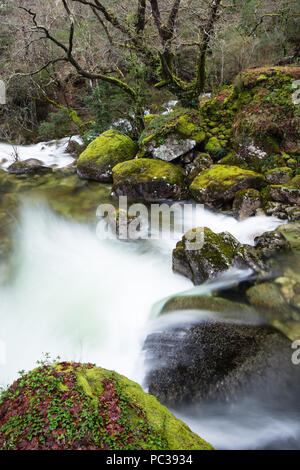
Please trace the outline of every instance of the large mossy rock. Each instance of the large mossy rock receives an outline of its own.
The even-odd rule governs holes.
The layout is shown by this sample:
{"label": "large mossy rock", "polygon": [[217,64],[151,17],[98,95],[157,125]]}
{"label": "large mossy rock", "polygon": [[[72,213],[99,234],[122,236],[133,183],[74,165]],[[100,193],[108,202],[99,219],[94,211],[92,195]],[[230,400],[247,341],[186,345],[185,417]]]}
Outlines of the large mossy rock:
{"label": "large mossy rock", "polygon": [[155,201],[171,199],[179,200],[185,198],[187,194],[187,190],[185,180],[185,174],[182,168],[170,163],[154,159],[139,158],[141,159],[136,159],[116,165],[113,169],[113,190],[117,196],[128,196],[131,200]]}
{"label": "large mossy rock", "polygon": [[224,165],[215,165],[200,173],[193,181],[190,186],[190,191],[193,197],[197,202],[205,204],[208,206],[222,206],[224,202],[233,200],[237,191],[244,189],[251,188],[257,189],[261,188],[264,183],[264,177],[260,174],[234,166]]}
{"label": "large mossy rock", "polygon": [[217,234],[213,232],[208,228],[198,227],[187,232],[177,244],[173,252],[173,271],[181,274],[192,280],[195,285],[201,284],[207,280],[218,277],[227,270],[234,266],[241,269],[251,269],[258,280],[263,280],[273,275],[282,273],[281,266],[281,259],[290,253],[291,247],[289,241],[279,231],[267,232],[255,238],[255,246],[244,244],[240,244],[230,233],[224,232]]}
{"label": "large mossy rock", "polygon": [[155,117],[151,119],[139,139],[139,156],[149,156],[166,161],[171,161],[182,156],[193,149],[198,144],[204,141],[205,137],[205,133],[203,129],[203,120],[198,112],[194,110],[188,110],[183,108],[179,108],[165,115]]}
{"label": "large mossy rock", "polygon": [[77,171],[80,177],[95,180],[101,182],[112,182],[112,168],[119,163],[124,161],[133,159],[135,157],[137,150],[137,146],[131,138],[114,130],[109,130],[100,135],[99,137],[91,142],[83,153],[82,152],[77,161]]}
{"label": "large mossy rock", "polygon": [[44,365],[17,380],[0,398],[0,450],[67,450],[71,449],[90,450],[209,450],[213,448],[195,434],[181,421],[176,418],[152,396],[145,393],[139,385],[116,373],[89,364],[62,363],[54,365]]}
{"label": "large mossy rock", "polygon": [[239,246],[239,242],[230,234],[225,232],[216,234],[207,228],[197,228],[188,232],[183,236],[182,240],[177,243],[176,247],[173,251],[173,271],[182,274],[192,280],[195,285],[198,285],[209,279],[213,279],[233,265],[236,250]]}
{"label": "large mossy rock", "polygon": [[236,321],[207,319],[198,324],[182,324],[152,333],[147,338],[144,346],[148,366],[147,383],[150,393],[154,395],[163,403],[173,407],[178,407],[195,403],[208,402],[230,404],[245,398],[256,399],[270,407],[277,407],[285,410],[299,408],[300,376],[300,368],[292,363],[291,358],[292,352],[290,340],[274,328],[262,325],[246,324]]}

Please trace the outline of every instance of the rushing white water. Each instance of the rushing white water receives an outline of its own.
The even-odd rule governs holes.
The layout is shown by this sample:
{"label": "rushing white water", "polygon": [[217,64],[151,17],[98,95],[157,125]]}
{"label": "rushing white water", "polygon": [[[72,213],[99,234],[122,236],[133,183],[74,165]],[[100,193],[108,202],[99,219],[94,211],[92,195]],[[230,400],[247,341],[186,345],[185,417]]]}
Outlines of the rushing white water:
{"label": "rushing white water", "polygon": [[[6,345],[7,363],[0,365],[1,383],[13,381],[18,370],[31,368],[44,352],[50,352],[53,358],[59,355],[64,359],[94,362],[104,367],[114,369],[130,377],[140,379],[136,364],[143,338],[143,331],[153,305],[161,299],[192,288],[192,282],[171,272],[171,250],[174,246],[174,241],[167,244],[164,240],[129,243],[116,240],[97,240],[95,228],[66,221],[60,218],[43,206],[33,208],[25,206],[19,230],[19,241],[15,251],[19,266],[13,283],[0,289],[1,302],[1,339]],[[258,230],[256,224],[244,222],[238,223],[232,218],[201,211],[201,223],[218,231],[225,228],[241,239],[251,241]],[[279,222],[274,219],[260,217],[260,232],[274,228]],[[214,287],[213,283],[201,289],[208,290]],[[225,277],[223,284],[231,282]]]}
{"label": "rushing white water", "polygon": [[[42,142],[27,146],[21,146],[0,142],[0,167],[6,169],[15,161],[16,157],[21,161],[31,158],[37,159],[43,162],[45,166],[60,168],[66,166],[74,161],[73,157],[66,152],[66,151],[70,138],[65,138],[58,141]],[[81,143],[80,137],[74,136],[71,139]]]}
{"label": "rushing white water", "polygon": [[[171,272],[171,251],[177,240],[151,240],[131,242],[123,242],[116,240],[98,240],[95,227],[67,221],[57,216],[46,207],[24,205],[15,250],[16,265],[13,282],[0,286],[1,305],[0,310],[0,384],[4,385],[12,382],[17,376],[18,371],[32,369],[45,351],[53,358],[60,356],[62,360],[70,360],[95,363],[100,366],[114,370],[142,383],[144,373],[141,350],[151,316],[160,310],[151,307],[162,305],[166,298],[180,292],[207,292],[212,289],[231,284],[234,276],[248,276],[248,272],[234,271],[211,283],[194,289],[190,280]],[[239,222],[231,217],[217,214],[201,209],[197,214],[197,225],[206,226],[217,232],[228,230],[242,242],[252,243],[256,234],[276,228],[282,222],[274,218],[260,217]],[[194,420],[185,415],[185,420],[205,438],[221,448],[226,447],[226,437],[221,433],[218,418]],[[250,446],[253,434],[246,435],[245,424],[236,424],[245,430],[245,434],[235,447]],[[185,228],[192,228],[195,220],[185,223]],[[179,239],[183,234],[177,230],[174,239]],[[6,362],[1,355],[1,351],[6,353]]]}

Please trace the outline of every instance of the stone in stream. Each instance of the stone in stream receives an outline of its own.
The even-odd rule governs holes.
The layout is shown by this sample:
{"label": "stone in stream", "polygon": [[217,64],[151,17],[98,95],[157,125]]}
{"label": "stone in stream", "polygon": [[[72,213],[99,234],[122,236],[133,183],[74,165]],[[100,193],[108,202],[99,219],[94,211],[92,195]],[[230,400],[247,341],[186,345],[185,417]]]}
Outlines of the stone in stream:
{"label": "stone in stream", "polygon": [[177,200],[184,199],[187,195],[187,189],[185,179],[185,173],[183,169],[171,163],[159,160],[146,158],[139,158],[116,165],[113,169],[113,190],[116,196],[126,196],[131,199],[152,202],[166,200]]}
{"label": "stone in stream", "polygon": [[147,374],[146,381],[150,393],[157,397],[160,401],[168,406],[177,407],[195,403],[232,403],[247,397],[256,398],[272,408],[278,406],[286,410],[299,407],[300,379],[300,367],[292,364],[292,354],[291,341],[279,331],[270,326],[245,324],[236,320],[230,321],[208,319],[196,324],[185,324],[171,327],[150,334],[145,342]]}
{"label": "stone in stream", "polygon": [[[170,411],[159,403],[156,398],[144,392],[138,384],[117,373],[90,364],[70,363],[63,362],[50,365],[44,365],[23,376],[1,395],[0,402],[0,450],[140,450],[213,450],[212,446],[195,434],[181,421],[173,416]],[[16,427],[16,416],[19,423]]]}
{"label": "stone in stream", "polygon": [[177,243],[176,247],[173,251],[173,271],[182,274],[192,280],[195,285],[199,285],[209,279],[213,279],[220,275],[231,267],[237,267],[241,269],[250,268],[261,279],[268,277],[273,270],[280,272],[280,265],[277,255],[281,255],[287,253],[290,249],[289,243],[281,233],[277,232],[271,232],[263,234],[255,239],[256,243],[255,247],[245,244],[241,244],[230,234],[226,232],[216,234],[209,229],[200,227],[189,231],[183,236],[182,240]]}
{"label": "stone in stream", "polygon": [[[173,271],[184,275],[193,281],[194,284],[198,285],[209,279],[213,278],[225,271],[233,265],[235,252],[240,243],[230,234],[225,232],[216,234],[207,228],[198,228],[190,231],[185,234],[180,242],[177,243],[176,247],[173,251]],[[199,247],[197,248],[197,240],[199,238]]]}
{"label": "stone in stream", "polygon": [[21,161],[17,161],[10,165],[7,169],[9,173],[18,175],[27,174],[45,174],[53,172],[52,168],[45,166],[43,162],[37,159],[31,158],[32,159],[28,159]]}
{"label": "stone in stream", "polygon": [[82,152],[77,161],[77,172],[80,177],[106,183],[112,183],[112,170],[114,166],[121,162],[133,159],[137,152],[137,145],[130,137],[122,134],[115,130],[108,130],[102,134],[96,139],[91,142],[86,149]]}

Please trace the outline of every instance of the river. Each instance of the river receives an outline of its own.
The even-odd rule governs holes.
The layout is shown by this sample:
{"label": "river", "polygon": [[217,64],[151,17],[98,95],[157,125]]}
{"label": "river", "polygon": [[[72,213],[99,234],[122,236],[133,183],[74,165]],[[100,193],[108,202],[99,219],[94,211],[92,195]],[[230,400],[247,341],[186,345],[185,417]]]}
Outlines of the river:
{"label": "river", "polygon": [[[217,287],[229,285],[236,276],[246,277],[250,272],[234,271],[209,284],[194,288],[191,281],[171,271],[171,254],[176,242],[184,234],[178,230],[174,240],[152,240],[138,241],[100,240],[96,234],[96,224],[80,223],[64,219],[55,213],[43,202],[33,205],[25,201],[22,208],[16,238],[14,255],[16,262],[14,277],[9,283],[0,286],[1,307],[0,312],[1,333],[0,338],[5,347],[6,360],[0,363],[0,385],[11,383],[18,376],[18,371],[32,369],[44,353],[70,361],[91,362],[108,369],[112,369],[143,385],[144,369],[142,347],[146,335],[152,328],[152,323],[157,328],[157,316],[164,301],[171,296],[183,292],[209,292]],[[297,426],[294,417],[262,414],[254,405],[243,404],[232,408],[229,414],[219,409],[189,410],[179,415],[197,432],[217,448],[253,448],[269,446],[279,438],[288,446],[293,446]],[[255,236],[266,231],[273,230],[283,222],[275,218],[262,216],[238,222],[232,217],[201,209],[197,214],[197,225],[208,227],[217,232],[228,231],[241,242],[252,244]],[[62,153],[63,142],[59,145],[54,144],[34,146],[29,153],[27,148],[18,148],[22,159],[32,157],[63,166],[72,161],[71,156]],[[0,144],[1,157],[5,146],[7,156],[8,145]],[[191,221],[187,220],[185,226],[192,229]]]}

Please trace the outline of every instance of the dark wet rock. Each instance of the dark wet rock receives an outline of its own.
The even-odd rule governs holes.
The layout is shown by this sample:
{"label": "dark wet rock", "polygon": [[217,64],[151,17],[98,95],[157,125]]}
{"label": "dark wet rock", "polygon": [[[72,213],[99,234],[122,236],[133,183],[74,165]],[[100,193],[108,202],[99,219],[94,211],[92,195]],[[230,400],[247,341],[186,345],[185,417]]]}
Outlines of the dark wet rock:
{"label": "dark wet rock", "polygon": [[66,148],[65,153],[67,153],[71,155],[76,159],[78,158],[80,154],[85,150],[84,145],[74,140],[70,140]]}
{"label": "dark wet rock", "polygon": [[171,163],[153,159],[140,158],[116,165],[113,169],[113,191],[118,196],[126,196],[133,200],[140,200],[153,202],[162,200],[173,199],[177,200],[184,199],[187,195],[187,189],[185,179],[185,174],[183,169]]}
{"label": "dark wet rock", "polygon": [[146,380],[149,392],[155,396],[163,403],[173,407],[177,407],[190,403],[213,402],[230,403],[241,399],[246,396],[257,397],[269,406],[282,406],[286,408],[299,406],[300,378],[300,367],[292,364],[291,357],[292,353],[291,342],[288,338],[274,328],[260,325],[248,325],[235,322],[216,321],[208,319],[200,324],[186,325],[171,328],[151,334],[147,337],[144,347],[146,351],[146,362],[149,369]]}
{"label": "dark wet rock", "polygon": [[291,222],[300,220],[300,206],[294,207],[296,206],[288,206],[286,209],[287,216],[289,221]]}
{"label": "dark wet rock", "polygon": [[280,253],[281,254],[289,252],[291,249],[290,245],[288,241],[281,232],[274,230],[276,231],[266,232],[259,236],[254,239],[255,245],[255,249],[258,255],[263,259],[268,259],[275,256]]}
{"label": "dark wet rock", "polygon": [[185,170],[187,174],[187,180],[191,183],[200,173],[208,168],[213,165],[213,161],[209,154],[205,153],[200,153],[195,156],[195,157],[191,162],[186,165],[185,166]]}
{"label": "dark wet rock", "polygon": [[262,207],[262,199],[259,191],[251,188],[248,189],[237,191],[233,204],[233,214],[238,220],[242,220],[248,217],[252,216],[256,214],[258,209]]}
{"label": "dark wet rock", "polygon": [[137,145],[131,138],[114,130],[109,130],[100,135],[97,139],[93,140],[79,157],[77,161],[77,171],[79,176],[83,178],[90,179],[101,182],[112,182],[112,170],[114,166],[121,162],[133,159],[135,157],[137,150]]}
{"label": "dark wet rock", "polygon": [[205,204],[210,207],[214,206],[219,207],[227,201],[232,201],[239,190],[250,188],[260,189],[264,182],[264,177],[260,174],[233,166],[217,164],[202,172],[200,175],[195,178],[190,186],[190,191],[192,195],[197,202]]}
{"label": "dark wet rock", "polygon": [[272,185],[268,187],[269,197],[275,201],[281,202],[287,204],[300,204],[300,190],[292,187],[290,187],[279,185]]}
{"label": "dark wet rock", "polygon": [[209,279],[213,279],[233,265],[235,252],[240,243],[230,234],[226,232],[216,234],[207,228],[198,228],[189,231],[183,237],[181,241],[177,243],[176,247],[173,251],[173,271],[184,275],[193,281],[194,285],[198,285]]}
{"label": "dark wet rock", "polygon": [[18,175],[25,174],[44,174],[51,173],[52,169],[48,167],[45,166],[43,162],[37,159],[29,159],[15,162],[8,167],[8,171],[9,173]]}

